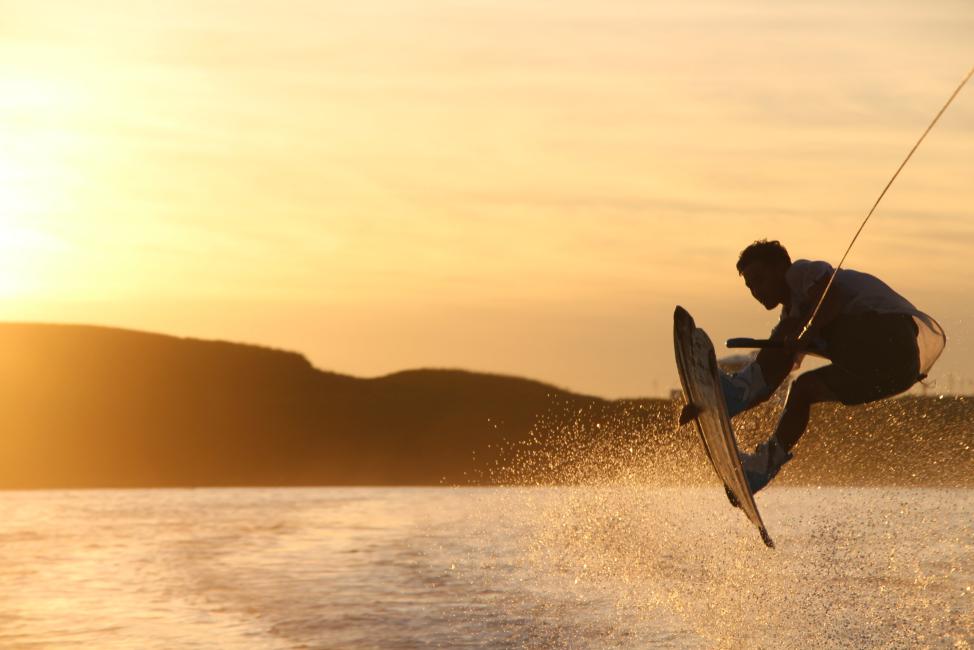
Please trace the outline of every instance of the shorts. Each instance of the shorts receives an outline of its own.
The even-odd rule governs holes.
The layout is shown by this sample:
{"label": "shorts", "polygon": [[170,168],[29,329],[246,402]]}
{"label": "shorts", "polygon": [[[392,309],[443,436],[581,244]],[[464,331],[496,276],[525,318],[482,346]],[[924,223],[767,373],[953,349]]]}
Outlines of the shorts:
{"label": "shorts", "polygon": [[907,390],[920,379],[919,354],[917,342],[918,328],[911,315],[866,313],[860,315],[840,316],[820,333],[826,344],[825,356],[834,363],[813,371],[831,390],[844,405],[863,404],[892,396]]}

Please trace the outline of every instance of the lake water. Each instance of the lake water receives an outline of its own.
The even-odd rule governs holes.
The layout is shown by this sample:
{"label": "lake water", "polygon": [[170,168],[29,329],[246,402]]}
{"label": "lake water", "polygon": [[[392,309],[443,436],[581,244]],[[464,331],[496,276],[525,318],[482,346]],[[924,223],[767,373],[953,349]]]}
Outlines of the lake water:
{"label": "lake water", "polygon": [[591,488],[238,489],[0,492],[0,648],[676,648],[901,647],[970,648],[974,643],[974,490],[772,488],[757,498],[778,550],[766,550],[754,529],[717,488],[669,489],[624,486]]}

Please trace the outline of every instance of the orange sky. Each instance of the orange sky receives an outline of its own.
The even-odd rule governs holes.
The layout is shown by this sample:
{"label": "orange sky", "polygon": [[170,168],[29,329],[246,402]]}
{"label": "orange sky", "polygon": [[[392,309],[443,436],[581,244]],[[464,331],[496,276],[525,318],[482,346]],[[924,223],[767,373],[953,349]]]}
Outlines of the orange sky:
{"label": "orange sky", "polygon": [[[780,238],[799,256],[837,260],[874,198],[973,61],[974,6],[969,2],[811,3],[763,1],[666,3],[374,1],[354,2],[0,2],[0,318],[21,321],[80,322],[251,342],[302,351],[320,368],[370,376],[421,365],[522,374],[605,397],[663,394],[677,384],[669,339],[673,304],[684,304],[715,339],[764,334],[774,319],[750,298],[733,268],[738,250],[757,237]],[[974,377],[974,328],[966,322],[974,292],[974,88],[966,88],[912,160],[863,235],[847,265],[876,273],[942,322],[951,339],[938,371]]]}

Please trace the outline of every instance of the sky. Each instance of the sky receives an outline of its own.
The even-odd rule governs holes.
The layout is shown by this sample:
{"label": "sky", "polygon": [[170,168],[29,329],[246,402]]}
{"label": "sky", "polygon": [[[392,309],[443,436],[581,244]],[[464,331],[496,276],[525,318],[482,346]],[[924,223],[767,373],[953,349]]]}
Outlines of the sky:
{"label": "sky", "polygon": [[[974,4],[967,2],[627,1],[547,0],[172,1],[0,2],[0,320],[92,324],[259,344],[303,352],[318,368],[367,377],[418,367],[448,367],[526,376],[604,398],[664,395],[678,385],[672,351],[672,308],[685,305],[718,344],[730,336],[764,336],[777,318],[751,299],[734,267],[739,250],[757,238],[780,239],[796,257],[837,261],[874,200],[930,120],[974,63]],[[957,98],[886,196],[846,264],[876,274],[942,323],[951,341],[933,377],[974,378],[974,299],[974,86]]]}

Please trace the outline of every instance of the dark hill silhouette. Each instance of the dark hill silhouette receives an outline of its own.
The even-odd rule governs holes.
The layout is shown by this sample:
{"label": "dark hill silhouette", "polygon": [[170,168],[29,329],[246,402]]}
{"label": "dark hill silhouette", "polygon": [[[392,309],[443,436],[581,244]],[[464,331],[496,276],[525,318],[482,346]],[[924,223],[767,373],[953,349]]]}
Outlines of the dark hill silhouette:
{"label": "dark hill silhouette", "polygon": [[[120,487],[253,485],[423,485],[482,483],[504,478],[524,482],[572,481],[619,465],[609,457],[618,450],[649,463],[656,474],[711,480],[692,430],[674,430],[675,404],[662,400],[601,400],[526,379],[453,370],[413,370],[368,380],[315,369],[301,354],[255,346],[87,326],[0,324],[0,408],[4,418],[0,443],[0,488]],[[953,485],[973,482],[971,400],[907,398],[869,407],[857,421],[846,411],[830,410],[816,421],[799,451],[804,460],[788,466],[782,482],[851,482]],[[767,429],[770,413],[758,413],[741,428]],[[496,473],[494,468],[522,463],[523,471]],[[547,461],[535,467],[539,452]],[[834,441],[846,441],[837,452]]]}
{"label": "dark hill silhouette", "polygon": [[89,326],[0,324],[0,357],[3,361],[0,400],[5,429],[0,441],[0,487],[370,484],[428,484],[461,482],[472,467],[474,453],[512,433],[523,436],[549,398],[582,405],[605,403],[595,398],[579,396],[530,380],[456,371],[418,370],[372,379],[360,379],[317,370],[300,354],[247,345],[190,339]]}

